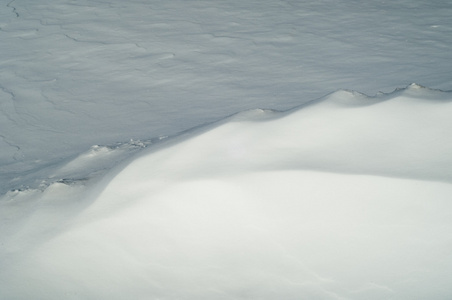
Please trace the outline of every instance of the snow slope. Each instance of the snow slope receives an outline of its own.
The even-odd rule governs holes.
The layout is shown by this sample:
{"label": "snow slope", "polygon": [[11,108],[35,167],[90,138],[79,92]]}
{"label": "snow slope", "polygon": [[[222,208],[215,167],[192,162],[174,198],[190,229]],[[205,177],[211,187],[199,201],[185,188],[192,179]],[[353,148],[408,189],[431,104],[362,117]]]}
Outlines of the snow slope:
{"label": "snow slope", "polygon": [[[0,299],[405,299],[447,299],[451,298],[451,205],[451,93],[438,90],[451,90],[452,5],[447,1],[408,0],[388,1],[326,0],[310,1],[280,0],[126,0],[0,0]],[[386,94],[415,81],[433,89],[414,85]],[[357,90],[374,97],[350,91]]]}
{"label": "snow slope", "polygon": [[[234,115],[221,121],[151,145],[131,160],[114,168],[97,181],[87,181],[79,185],[68,181],[54,182],[43,190],[10,191],[0,199],[0,299],[365,299],[451,299],[452,251],[452,141],[449,136],[452,129],[452,97],[450,93],[426,88],[413,84],[405,89],[372,97],[349,91],[339,91],[289,111],[251,110]],[[64,170],[76,172],[79,165],[69,163]],[[91,155],[102,157],[101,150]]]}
{"label": "snow slope", "polygon": [[192,127],[217,120],[246,109],[263,108],[285,110],[340,89],[350,89],[373,95],[379,91],[388,92],[413,82],[445,90],[452,89],[450,71],[452,67],[452,7],[448,1],[412,0],[384,1],[334,0],[301,1],[293,0],[170,0],[130,0],[126,2],[118,0],[0,0],[0,179],[2,191],[29,184],[26,178],[22,184],[22,176],[74,157],[95,145],[112,145],[132,139],[141,140],[174,134]]}

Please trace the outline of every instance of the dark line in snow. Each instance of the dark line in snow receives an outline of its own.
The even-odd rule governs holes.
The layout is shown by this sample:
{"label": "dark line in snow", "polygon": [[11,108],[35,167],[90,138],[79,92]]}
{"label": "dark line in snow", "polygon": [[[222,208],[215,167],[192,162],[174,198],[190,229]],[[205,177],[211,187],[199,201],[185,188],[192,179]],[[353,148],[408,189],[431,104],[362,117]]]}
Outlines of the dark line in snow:
{"label": "dark line in snow", "polygon": [[92,44],[109,45],[114,45],[114,43],[110,43],[99,41],[87,41],[78,39],[68,35],[64,33],[63,35],[67,37],[67,38],[79,43],[88,43]]}
{"label": "dark line in snow", "polygon": [[3,141],[11,147],[16,149],[16,153],[13,156],[13,160],[17,161],[19,160],[18,157],[20,154],[21,150],[20,146],[14,144],[9,141],[8,140],[4,135],[0,135],[0,139],[1,137]]}
{"label": "dark line in snow", "polygon": [[[4,87],[5,86],[0,85],[0,90],[7,94],[11,96],[11,106],[18,120],[15,120],[8,112],[2,111],[1,106],[0,104],[0,112],[4,113],[5,116],[13,123],[17,125],[21,122],[27,125],[35,128],[39,130],[44,131],[58,133],[64,133],[64,131],[54,130],[56,129],[47,128],[41,125],[39,125],[39,122],[35,122],[35,124],[34,124],[29,120],[33,120],[37,121],[36,117],[29,113],[25,112],[19,112],[15,103],[16,101],[16,95],[11,91]],[[27,118],[23,117],[25,116],[29,117]]]}
{"label": "dark line in snow", "polygon": [[[10,95],[12,101],[11,102],[13,108],[16,114],[18,114],[18,112],[14,102],[15,100],[15,94],[7,89],[1,85],[0,86],[0,90],[5,93]],[[14,123],[16,123],[16,121],[6,112],[4,112],[2,111],[8,119]],[[1,107],[0,105],[0,109],[1,111]]]}
{"label": "dark line in snow", "polygon": [[15,7],[11,5],[15,0],[10,1],[6,6],[7,6],[7,7],[12,9],[12,11],[16,16],[17,19],[19,17],[19,13],[17,11],[16,7]]}
{"label": "dark line in snow", "polygon": [[70,39],[76,42],[81,42],[79,40],[70,36],[66,34],[63,35]]}
{"label": "dark line in snow", "polygon": [[98,44],[103,45],[109,45],[113,46],[118,45],[133,45],[138,48],[143,49],[146,51],[148,51],[148,49],[135,42],[130,41],[130,43],[126,43],[108,42],[100,41],[88,40],[84,40],[77,38],[71,36],[65,33],[62,33],[65,37],[78,43]]}
{"label": "dark line in snow", "polygon": [[[14,144],[8,140],[6,136],[2,135],[0,135],[0,139],[1,137],[5,143],[14,148],[16,148],[16,152],[13,156],[14,161],[18,161],[18,156],[19,156],[21,152],[21,148],[17,145]],[[14,103],[15,99],[15,94],[7,89],[1,85],[0,86],[0,90],[5,93],[10,95],[12,100],[12,105],[14,110],[18,115],[17,109]],[[4,114],[8,120],[9,120],[15,124],[16,124],[16,121],[6,112],[4,112]],[[2,113],[1,109],[1,105],[0,110]]]}

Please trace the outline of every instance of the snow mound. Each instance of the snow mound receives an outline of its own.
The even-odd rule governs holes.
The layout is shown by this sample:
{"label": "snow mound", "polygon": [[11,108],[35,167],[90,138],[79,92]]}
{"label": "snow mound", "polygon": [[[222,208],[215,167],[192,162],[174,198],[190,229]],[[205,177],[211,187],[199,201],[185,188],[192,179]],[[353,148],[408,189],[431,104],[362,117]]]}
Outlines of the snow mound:
{"label": "snow mound", "polygon": [[[10,193],[1,199],[0,223],[0,299],[125,299],[367,299],[451,299],[452,260],[450,255],[452,196],[452,138],[452,94],[412,85],[405,89],[372,97],[349,91],[339,91],[290,111],[251,110],[165,140],[142,151],[128,164],[115,167],[99,182],[86,188],[55,182],[37,196],[30,191]],[[96,147],[58,170],[58,175],[89,170],[98,152],[108,155],[109,149]]]}
{"label": "snow mound", "polygon": [[433,90],[413,84],[406,88],[398,90],[390,94],[381,94],[371,97],[352,91],[339,91],[286,112],[280,112],[268,110],[253,110],[237,114],[219,122],[189,132],[187,136],[172,139],[169,144],[175,146],[158,153],[154,148],[148,149],[154,156],[153,169],[159,169],[162,176],[168,172],[167,167],[177,168],[178,176],[187,173],[187,177],[210,176],[209,169],[216,174],[232,174],[250,170],[264,171],[301,169],[356,174],[363,174],[437,181],[452,182],[452,174],[450,170],[452,164],[452,141],[449,136],[452,125],[452,93]]}

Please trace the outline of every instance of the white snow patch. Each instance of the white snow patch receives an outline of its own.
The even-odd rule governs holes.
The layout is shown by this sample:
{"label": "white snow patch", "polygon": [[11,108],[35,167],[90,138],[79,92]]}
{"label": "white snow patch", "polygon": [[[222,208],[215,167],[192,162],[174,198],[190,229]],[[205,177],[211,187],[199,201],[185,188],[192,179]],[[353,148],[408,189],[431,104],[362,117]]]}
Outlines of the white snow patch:
{"label": "white snow patch", "polygon": [[[98,183],[84,187],[53,182],[45,191],[11,192],[1,198],[0,255],[0,295],[5,299],[58,299],[69,297],[84,299],[164,298],[169,299],[382,299],[449,298],[452,263],[450,256],[452,222],[451,143],[450,137],[452,105],[450,93],[442,93],[412,85],[408,89],[367,99],[365,95],[341,91],[292,111],[278,113],[255,109],[150,146],[127,165],[113,169]],[[88,169],[94,157],[105,158],[113,154],[108,147],[95,147],[81,155],[58,171],[74,171],[78,165]]]}

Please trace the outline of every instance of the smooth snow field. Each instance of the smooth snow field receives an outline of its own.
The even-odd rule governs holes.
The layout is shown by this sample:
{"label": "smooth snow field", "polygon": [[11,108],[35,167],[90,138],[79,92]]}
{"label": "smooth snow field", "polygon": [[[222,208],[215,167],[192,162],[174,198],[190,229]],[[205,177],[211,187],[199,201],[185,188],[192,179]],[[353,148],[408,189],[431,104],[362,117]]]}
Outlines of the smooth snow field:
{"label": "smooth snow field", "polygon": [[447,1],[343,1],[133,0],[129,1],[61,0],[0,0],[0,300],[57,299],[206,299],[337,299],[452,300],[452,33],[452,5]]}

